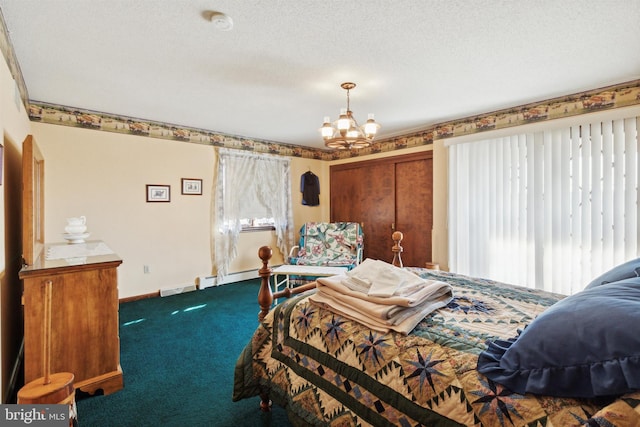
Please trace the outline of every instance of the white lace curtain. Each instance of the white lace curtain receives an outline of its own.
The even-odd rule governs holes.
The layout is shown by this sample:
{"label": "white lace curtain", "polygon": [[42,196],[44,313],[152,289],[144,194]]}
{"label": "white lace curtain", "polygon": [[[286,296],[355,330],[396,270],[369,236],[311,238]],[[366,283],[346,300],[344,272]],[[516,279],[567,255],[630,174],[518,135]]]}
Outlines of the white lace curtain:
{"label": "white lace curtain", "polygon": [[265,207],[268,214],[274,218],[274,224],[278,247],[283,254],[288,254],[294,238],[291,194],[290,159],[278,156],[248,153],[237,150],[219,148],[218,153],[213,194],[212,237],[212,249],[214,270],[220,281],[228,272],[230,263],[237,255],[237,244],[241,226],[240,220],[243,215],[243,205],[249,201],[256,201]]}
{"label": "white lace curtain", "polygon": [[640,118],[604,120],[552,130],[538,131],[482,141],[449,145],[449,264],[452,271],[568,294],[578,292],[596,276],[616,265],[639,256],[638,163]]}

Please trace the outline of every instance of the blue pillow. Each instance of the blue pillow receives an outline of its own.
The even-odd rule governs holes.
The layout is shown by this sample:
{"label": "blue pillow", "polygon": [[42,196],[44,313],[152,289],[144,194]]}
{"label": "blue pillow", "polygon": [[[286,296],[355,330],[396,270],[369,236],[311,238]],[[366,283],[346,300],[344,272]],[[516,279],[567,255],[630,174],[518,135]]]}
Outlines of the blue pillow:
{"label": "blue pillow", "polygon": [[640,277],[635,277],[585,290],[559,301],[541,314],[514,339],[489,342],[487,350],[481,353],[478,360],[478,371],[494,381],[519,394],[530,393],[558,397],[589,398],[619,395],[640,389]]}
{"label": "blue pillow", "polygon": [[640,276],[640,258],[638,258],[619,265],[604,273],[591,281],[584,289],[587,289],[609,283]]}

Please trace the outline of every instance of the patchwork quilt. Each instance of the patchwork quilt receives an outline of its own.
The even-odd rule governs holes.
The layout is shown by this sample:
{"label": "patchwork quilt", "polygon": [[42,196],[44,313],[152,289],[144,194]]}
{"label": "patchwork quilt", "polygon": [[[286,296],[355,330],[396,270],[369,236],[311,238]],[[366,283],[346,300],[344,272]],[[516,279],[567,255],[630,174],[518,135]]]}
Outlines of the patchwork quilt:
{"label": "patchwork quilt", "polygon": [[563,297],[555,294],[432,270],[407,268],[424,278],[445,281],[452,285],[454,298],[449,304],[423,319],[409,336],[394,332],[381,334],[315,305],[309,300],[310,291],[285,301],[274,308],[259,326],[236,363],[233,401],[267,393],[273,402],[285,407],[293,424],[303,426],[541,426],[608,426],[625,427],[640,426],[640,392],[605,399],[581,400],[531,395],[518,395],[476,372],[478,354],[485,349],[487,340],[512,338],[539,314]]}

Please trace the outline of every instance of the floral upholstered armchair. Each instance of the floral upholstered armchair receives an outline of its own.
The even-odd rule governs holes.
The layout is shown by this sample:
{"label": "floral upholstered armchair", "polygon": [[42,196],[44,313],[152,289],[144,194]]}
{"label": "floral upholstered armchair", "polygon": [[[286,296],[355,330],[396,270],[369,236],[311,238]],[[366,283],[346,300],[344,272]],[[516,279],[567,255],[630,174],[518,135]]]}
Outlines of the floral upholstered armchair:
{"label": "floral upholstered armchair", "polygon": [[321,266],[347,266],[349,270],[356,266],[362,261],[364,236],[359,223],[355,222],[335,222],[331,223],[317,222],[308,222],[301,227],[299,245],[292,248],[289,254],[288,263],[298,265]]}

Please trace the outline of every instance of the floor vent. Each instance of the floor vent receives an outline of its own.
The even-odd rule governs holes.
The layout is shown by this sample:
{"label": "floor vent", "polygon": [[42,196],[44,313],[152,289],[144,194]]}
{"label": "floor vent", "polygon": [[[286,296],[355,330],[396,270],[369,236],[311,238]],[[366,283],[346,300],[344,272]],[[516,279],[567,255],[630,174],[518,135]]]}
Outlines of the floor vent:
{"label": "floor vent", "polygon": [[181,286],[175,287],[167,287],[160,289],[160,296],[163,297],[174,295],[187,292],[193,291],[197,290],[195,284],[190,284],[188,285]]}

